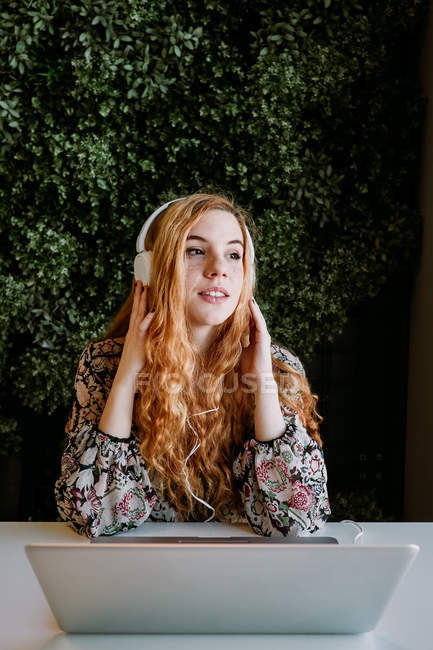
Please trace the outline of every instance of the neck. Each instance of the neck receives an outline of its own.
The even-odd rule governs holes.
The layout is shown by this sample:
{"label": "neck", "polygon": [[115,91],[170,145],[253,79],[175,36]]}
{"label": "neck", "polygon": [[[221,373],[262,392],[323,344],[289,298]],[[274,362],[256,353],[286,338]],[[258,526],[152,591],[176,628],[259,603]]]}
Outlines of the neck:
{"label": "neck", "polygon": [[189,326],[191,341],[198,351],[202,354],[206,353],[213,341],[215,337],[215,326]]}

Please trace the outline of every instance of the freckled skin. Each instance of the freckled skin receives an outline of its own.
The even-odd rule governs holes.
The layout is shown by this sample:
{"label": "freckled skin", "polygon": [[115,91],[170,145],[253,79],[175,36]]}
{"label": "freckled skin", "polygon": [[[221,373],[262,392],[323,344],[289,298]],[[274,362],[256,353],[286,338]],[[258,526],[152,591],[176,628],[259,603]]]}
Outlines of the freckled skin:
{"label": "freckled skin", "polygon": [[[239,243],[227,243],[236,240],[243,242],[243,234],[237,219],[229,212],[218,210],[209,210],[203,215],[198,223],[189,230],[188,237],[195,235],[204,238],[207,242],[197,239],[187,239],[185,247],[186,271],[186,311],[189,324],[194,328],[203,328],[210,329],[224,322],[234,311],[238,303],[243,281],[243,246]],[[216,304],[208,303],[200,297],[199,292],[212,286],[223,286],[231,296],[222,303]]]}

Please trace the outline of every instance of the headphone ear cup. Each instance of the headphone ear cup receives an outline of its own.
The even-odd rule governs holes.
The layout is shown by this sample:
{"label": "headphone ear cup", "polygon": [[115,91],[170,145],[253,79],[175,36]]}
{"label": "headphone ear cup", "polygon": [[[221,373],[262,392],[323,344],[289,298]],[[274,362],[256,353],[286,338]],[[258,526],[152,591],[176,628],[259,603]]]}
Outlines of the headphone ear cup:
{"label": "headphone ear cup", "polygon": [[151,276],[152,258],[152,251],[143,251],[136,255],[134,262],[134,271],[135,279],[141,281],[145,285],[150,285]]}
{"label": "headphone ear cup", "polygon": [[252,289],[254,293],[254,291],[256,287],[256,272],[255,265],[254,261],[251,265],[251,277]]}

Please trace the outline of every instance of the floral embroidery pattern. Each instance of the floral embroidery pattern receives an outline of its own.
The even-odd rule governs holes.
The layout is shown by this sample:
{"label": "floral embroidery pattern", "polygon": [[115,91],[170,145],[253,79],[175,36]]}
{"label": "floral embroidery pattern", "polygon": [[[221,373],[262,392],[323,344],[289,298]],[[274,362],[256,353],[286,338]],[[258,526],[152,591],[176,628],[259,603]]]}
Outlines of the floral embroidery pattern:
{"label": "floral embroidery pattern", "polygon": [[[65,428],[66,443],[61,463],[61,474],[55,484],[55,495],[60,516],[79,533],[92,537],[100,535],[112,535],[138,526],[148,519],[156,521],[183,521],[180,516],[169,503],[162,499],[156,482],[152,485],[139,449],[136,425],[132,424],[130,438],[122,439],[103,433],[98,426],[119,362],[123,346],[119,339],[107,339],[86,345],[80,358],[75,379],[75,394],[71,414]],[[280,438],[267,442],[260,442],[252,438],[245,441],[233,462],[233,474],[243,502],[243,512],[228,508],[224,514],[224,521],[235,523],[248,523],[258,535],[268,536],[297,535],[316,531],[328,518],[330,511],[326,485],[327,477],[322,450],[304,428],[297,415],[282,405],[281,409],[287,428]],[[293,366],[298,372],[305,374],[300,361],[288,351],[273,344],[271,350],[274,356]]]}
{"label": "floral embroidery pattern", "polygon": [[290,501],[290,506],[303,511],[308,512],[315,502],[315,496],[313,491],[305,486],[299,481],[296,481],[292,487],[292,495]]}

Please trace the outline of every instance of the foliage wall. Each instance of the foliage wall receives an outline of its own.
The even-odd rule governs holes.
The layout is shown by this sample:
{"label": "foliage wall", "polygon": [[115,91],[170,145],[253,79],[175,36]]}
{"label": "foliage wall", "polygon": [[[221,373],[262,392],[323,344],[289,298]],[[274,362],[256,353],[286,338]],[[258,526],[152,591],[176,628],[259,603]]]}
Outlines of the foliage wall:
{"label": "foliage wall", "polygon": [[0,289],[0,450],[18,454],[23,440],[35,434],[28,427],[29,415],[48,416],[70,408],[74,373],[83,345],[99,334],[129,293],[137,233],[146,217],[165,200],[199,190],[229,191],[251,213],[257,226],[258,298],[273,338],[307,358],[319,343],[340,333],[351,305],[377,293],[395,269],[413,265],[421,235],[417,200],[419,145],[425,104],[417,74],[428,3],[424,0],[295,0],[285,3],[262,0],[148,0],[76,0],[0,2],[0,226],[1,230]]}

